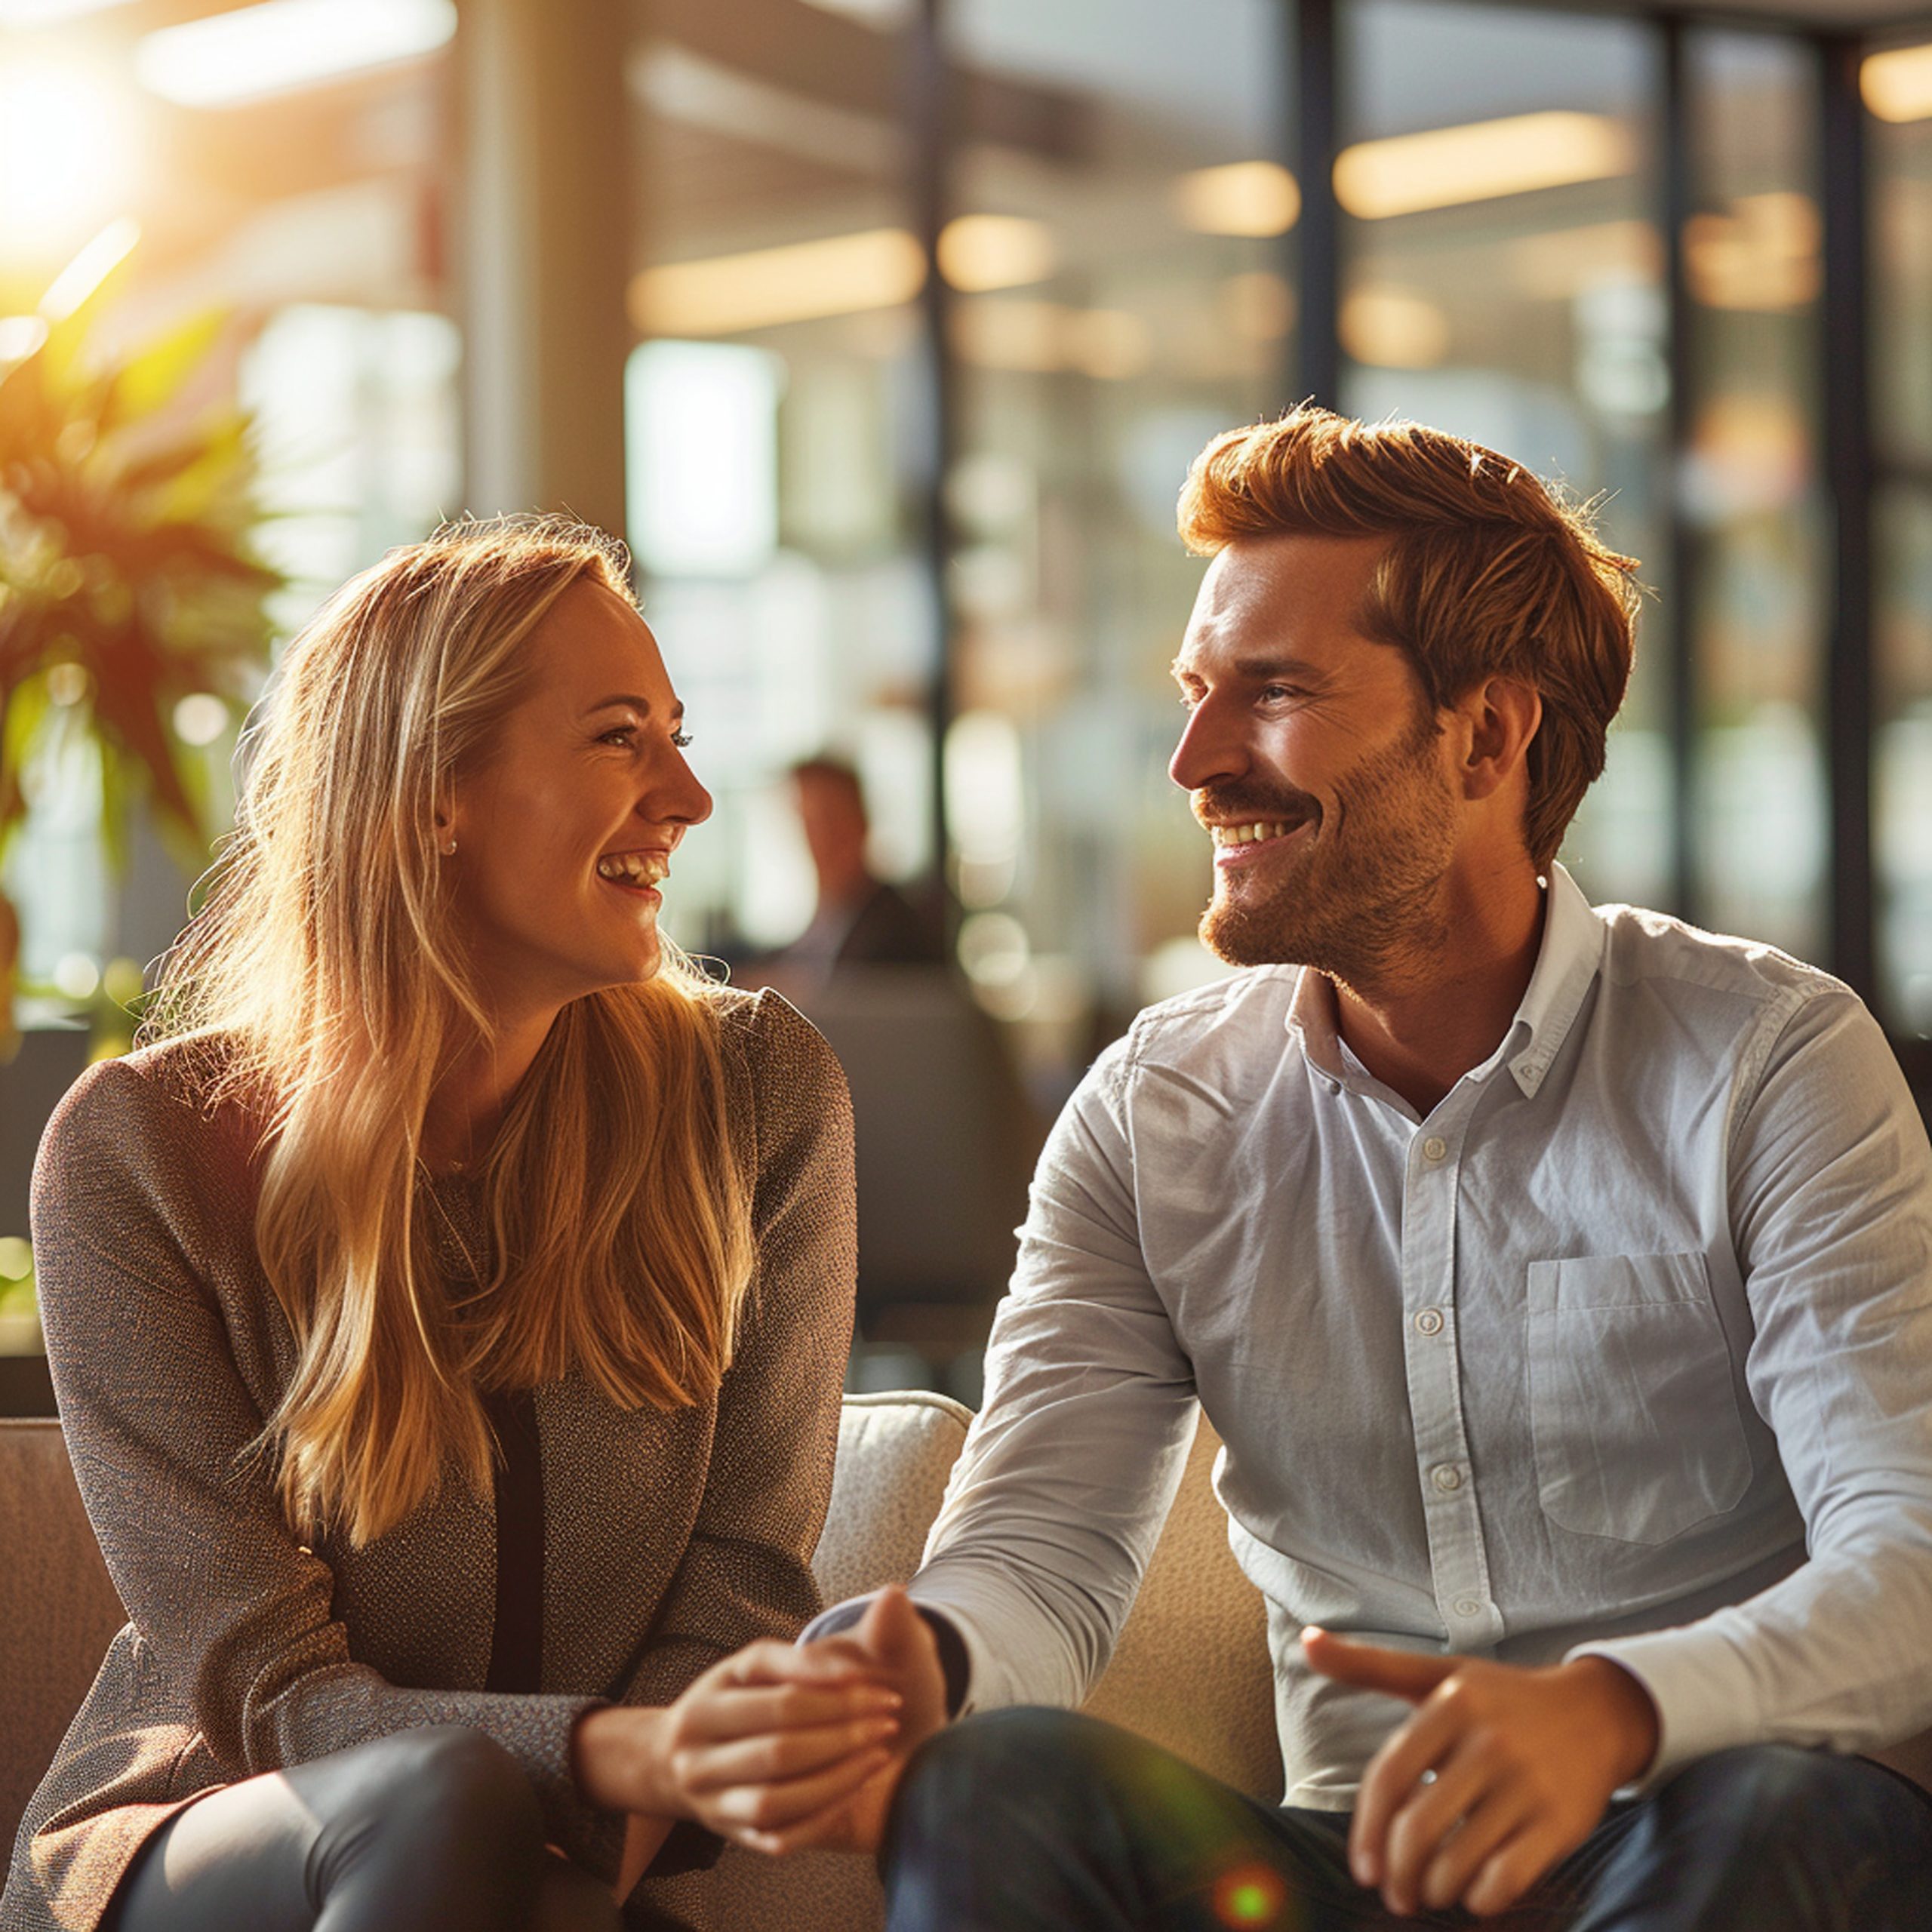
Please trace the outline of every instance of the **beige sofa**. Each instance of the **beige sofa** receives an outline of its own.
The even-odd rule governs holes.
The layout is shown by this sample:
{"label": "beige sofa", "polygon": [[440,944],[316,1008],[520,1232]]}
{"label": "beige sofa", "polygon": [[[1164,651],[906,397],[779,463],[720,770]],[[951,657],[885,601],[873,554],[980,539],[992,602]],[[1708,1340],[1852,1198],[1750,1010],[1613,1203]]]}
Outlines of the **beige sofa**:
{"label": "beige sofa", "polygon": [[[1177,1502],[1122,1640],[1088,1709],[1160,1742],[1233,1784],[1272,1799],[1280,1792],[1270,1673],[1261,1600],[1234,1565],[1208,1478],[1215,1444],[1204,1423]],[[10,1843],[20,1812],[122,1616],[80,1506],[57,1424],[12,1420],[0,1423],[0,1844]],[[814,1566],[829,1601],[911,1575],[971,1417],[962,1406],[937,1394],[900,1393],[848,1397],[844,1406],[832,1505]],[[879,1922],[878,1890],[866,1861],[820,1854],[776,1862],[730,1851],[709,1879],[670,1881],[695,1921],[743,1932],[864,1932]]]}

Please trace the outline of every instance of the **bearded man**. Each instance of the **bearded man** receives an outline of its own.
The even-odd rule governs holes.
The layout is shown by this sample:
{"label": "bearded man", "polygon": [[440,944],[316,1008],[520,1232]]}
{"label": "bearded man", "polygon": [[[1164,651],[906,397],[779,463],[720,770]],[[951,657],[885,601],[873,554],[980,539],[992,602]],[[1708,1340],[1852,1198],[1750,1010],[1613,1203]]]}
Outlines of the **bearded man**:
{"label": "bearded man", "polygon": [[[1448,435],[1303,411],[1218,438],[1192,468],[1180,506],[1183,537],[1212,558],[1174,671],[1189,716],[1170,768],[1214,848],[1206,942],[1243,973],[1145,1012],[1086,1077],[1048,1146],[988,1359],[988,1392],[912,1591],[829,1611],[812,1635],[861,1651],[904,1685],[909,1746],[851,1829],[883,1844],[894,1932],[1275,1926],[1309,1932],[1506,1915],[1510,1926],[1641,1932],[1932,1926],[1932,1802],[1876,1755],[1932,1724],[1932,1153],[1880,1029],[1846,987],[1770,949],[1620,906],[1593,909],[1555,859],[1627,685],[1635,570],[1518,465]],[[1107,1660],[1178,1480],[1198,1403],[1226,1444],[1217,1478],[1237,1558],[1267,1601],[1286,1790],[1267,1807],[1063,1707],[1076,1706]]]}

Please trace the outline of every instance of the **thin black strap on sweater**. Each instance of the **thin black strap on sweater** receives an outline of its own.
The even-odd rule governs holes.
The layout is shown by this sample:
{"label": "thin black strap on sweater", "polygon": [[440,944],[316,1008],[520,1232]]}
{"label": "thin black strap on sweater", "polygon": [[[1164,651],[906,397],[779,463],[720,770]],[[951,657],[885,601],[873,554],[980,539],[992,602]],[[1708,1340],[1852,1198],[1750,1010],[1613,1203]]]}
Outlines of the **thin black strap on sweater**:
{"label": "thin black strap on sweater", "polygon": [[486,1690],[533,1694],[541,1689],[544,1498],[540,1440],[533,1392],[525,1389],[491,1391],[483,1398],[485,1412],[496,1435],[501,1459],[495,1471],[496,1575],[495,1620]]}

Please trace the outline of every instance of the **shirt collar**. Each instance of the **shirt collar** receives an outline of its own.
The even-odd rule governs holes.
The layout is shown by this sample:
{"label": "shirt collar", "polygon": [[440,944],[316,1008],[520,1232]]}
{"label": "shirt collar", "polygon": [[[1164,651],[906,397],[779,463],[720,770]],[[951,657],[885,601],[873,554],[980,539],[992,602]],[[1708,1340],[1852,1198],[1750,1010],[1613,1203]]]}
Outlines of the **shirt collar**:
{"label": "shirt collar", "polygon": [[1300,969],[1285,1022],[1290,1035],[1300,1038],[1306,1057],[1321,1072],[1337,1083],[1345,1078],[1334,984],[1324,974],[1305,965]]}
{"label": "shirt collar", "polygon": [[[1502,1060],[1526,1097],[1534,1094],[1568,1034],[1601,965],[1607,930],[1564,868],[1552,864],[1546,891],[1544,924],[1536,965],[1514,1020],[1496,1054],[1469,1076],[1481,1080]],[[1303,968],[1285,1019],[1287,1031],[1300,1039],[1304,1053],[1318,1070],[1339,1083],[1347,1078],[1333,984],[1324,974]]]}
{"label": "shirt collar", "polygon": [[1561,865],[1552,864],[1546,893],[1546,916],[1537,961],[1510,1032],[1510,1045],[1527,1029],[1527,1041],[1507,1060],[1509,1070],[1525,1095],[1534,1095],[1567,1036],[1601,966],[1607,931],[1582,891]]}

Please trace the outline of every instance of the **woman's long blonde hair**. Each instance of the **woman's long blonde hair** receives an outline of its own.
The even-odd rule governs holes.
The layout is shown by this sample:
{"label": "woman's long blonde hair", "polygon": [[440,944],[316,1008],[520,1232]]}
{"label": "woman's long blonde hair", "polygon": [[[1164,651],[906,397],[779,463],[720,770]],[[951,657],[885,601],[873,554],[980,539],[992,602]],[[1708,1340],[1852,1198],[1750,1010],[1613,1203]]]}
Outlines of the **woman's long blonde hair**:
{"label": "woman's long blonde hair", "polygon": [[202,906],[165,961],[143,1038],[202,1035],[220,1047],[220,1094],[260,1109],[267,1124],[255,1232],[263,1268],[294,1331],[299,1359],[264,1435],[291,1524],[340,1530],[358,1544],[381,1534],[433,1495],[451,1469],[487,1494],[494,1448],[480,1392],[554,1380],[573,1367],[619,1404],[678,1406],[705,1398],[727,1368],[752,1263],[746,1189],[728,1143],[715,991],[670,946],[654,978],[580,998],[563,1009],[507,1112],[480,1174],[494,1237],[494,1270],[473,1295],[452,1298],[432,1259],[433,1204],[417,1190],[422,1125],[435,1078],[455,1049],[491,1032],[482,996],[451,925],[434,830],[437,807],[491,750],[496,727],[526,687],[526,640],[564,589],[585,577],[630,599],[624,554],[598,532],[558,519],[459,523],[387,556],[341,589],[288,648],[252,751],[246,795]]}

